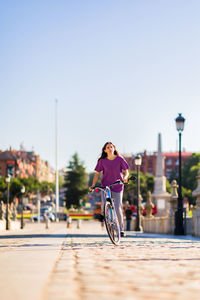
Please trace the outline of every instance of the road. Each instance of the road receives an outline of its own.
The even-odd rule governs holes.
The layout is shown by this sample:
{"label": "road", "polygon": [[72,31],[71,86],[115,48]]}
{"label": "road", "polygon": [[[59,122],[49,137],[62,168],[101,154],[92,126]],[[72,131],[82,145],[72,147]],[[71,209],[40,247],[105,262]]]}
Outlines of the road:
{"label": "road", "polygon": [[68,229],[65,223],[51,224],[50,228],[46,229],[44,224],[28,224],[23,230],[14,232],[6,231],[0,233],[0,299],[5,300],[15,299],[44,300],[57,300],[65,299],[82,300],[99,299],[103,300],[134,299],[146,299],[150,300],[165,299],[175,300],[184,299],[199,299],[200,287],[200,239],[187,237],[179,237],[130,232],[121,242],[119,246],[112,245],[105,231],[98,222],[93,221],[82,221],[81,227],[77,229],[77,223],[73,221],[72,228]]}

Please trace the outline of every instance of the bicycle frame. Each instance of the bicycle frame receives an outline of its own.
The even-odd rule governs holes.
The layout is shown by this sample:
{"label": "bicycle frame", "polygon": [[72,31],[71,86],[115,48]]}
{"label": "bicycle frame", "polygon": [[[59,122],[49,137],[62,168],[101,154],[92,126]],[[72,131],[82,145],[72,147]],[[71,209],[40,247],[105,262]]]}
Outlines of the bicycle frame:
{"label": "bicycle frame", "polygon": [[120,229],[118,219],[115,208],[114,202],[112,198],[111,191],[111,186],[117,184],[122,184],[124,183],[120,180],[116,181],[116,182],[109,186],[103,187],[95,187],[94,190],[97,191],[101,190],[104,194],[105,195],[104,210],[104,214],[106,229],[109,237],[113,244],[117,245],[120,241]]}
{"label": "bicycle frame", "polygon": [[[114,202],[111,195],[111,188],[113,185],[120,184],[126,184],[120,179],[110,185],[105,187],[101,187],[95,186],[92,190],[98,191],[101,190],[105,195],[104,210],[104,214],[106,229],[112,243],[116,245],[119,244],[120,240],[120,230],[119,223],[115,208]],[[134,180],[136,179],[133,175],[129,180]]]}

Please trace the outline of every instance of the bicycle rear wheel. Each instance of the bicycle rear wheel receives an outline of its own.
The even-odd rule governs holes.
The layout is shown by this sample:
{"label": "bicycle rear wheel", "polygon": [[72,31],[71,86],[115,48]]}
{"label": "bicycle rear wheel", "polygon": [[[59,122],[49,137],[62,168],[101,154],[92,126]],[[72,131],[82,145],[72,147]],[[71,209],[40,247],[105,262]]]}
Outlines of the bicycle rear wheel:
{"label": "bicycle rear wheel", "polygon": [[111,241],[112,241],[112,243],[116,245],[119,244],[120,240],[120,229],[118,220],[115,212],[110,201],[106,201],[104,207],[104,212],[106,228]]}

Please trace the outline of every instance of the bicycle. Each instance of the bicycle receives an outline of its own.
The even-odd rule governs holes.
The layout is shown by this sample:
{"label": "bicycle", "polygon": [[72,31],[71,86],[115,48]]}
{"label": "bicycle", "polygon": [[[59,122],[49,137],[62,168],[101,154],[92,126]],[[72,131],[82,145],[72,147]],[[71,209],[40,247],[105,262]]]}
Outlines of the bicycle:
{"label": "bicycle", "polygon": [[[111,241],[114,245],[118,245],[120,242],[120,228],[119,223],[116,212],[115,208],[114,201],[111,196],[111,187],[114,185],[119,184],[123,184],[125,185],[126,183],[119,179],[112,184],[108,186],[104,187],[95,186],[92,190],[97,192],[100,190],[105,193],[105,196],[106,200],[104,204],[104,219],[106,227],[107,232],[109,237]],[[137,179],[133,176],[131,176],[128,180],[134,180]]]}

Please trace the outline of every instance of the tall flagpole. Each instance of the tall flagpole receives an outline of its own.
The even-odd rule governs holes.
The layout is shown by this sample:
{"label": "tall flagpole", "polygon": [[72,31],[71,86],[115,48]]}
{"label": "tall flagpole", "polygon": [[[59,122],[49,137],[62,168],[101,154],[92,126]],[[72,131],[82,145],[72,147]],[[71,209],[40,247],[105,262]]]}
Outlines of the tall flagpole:
{"label": "tall flagpole", "polygon": [[58,217],[59,209],[59,186],[58,169],[58,101],[59,100],[55,99],[55,152],[56,158],[55,156],[56,162],[56,220],[58,223],[59,219]]}

